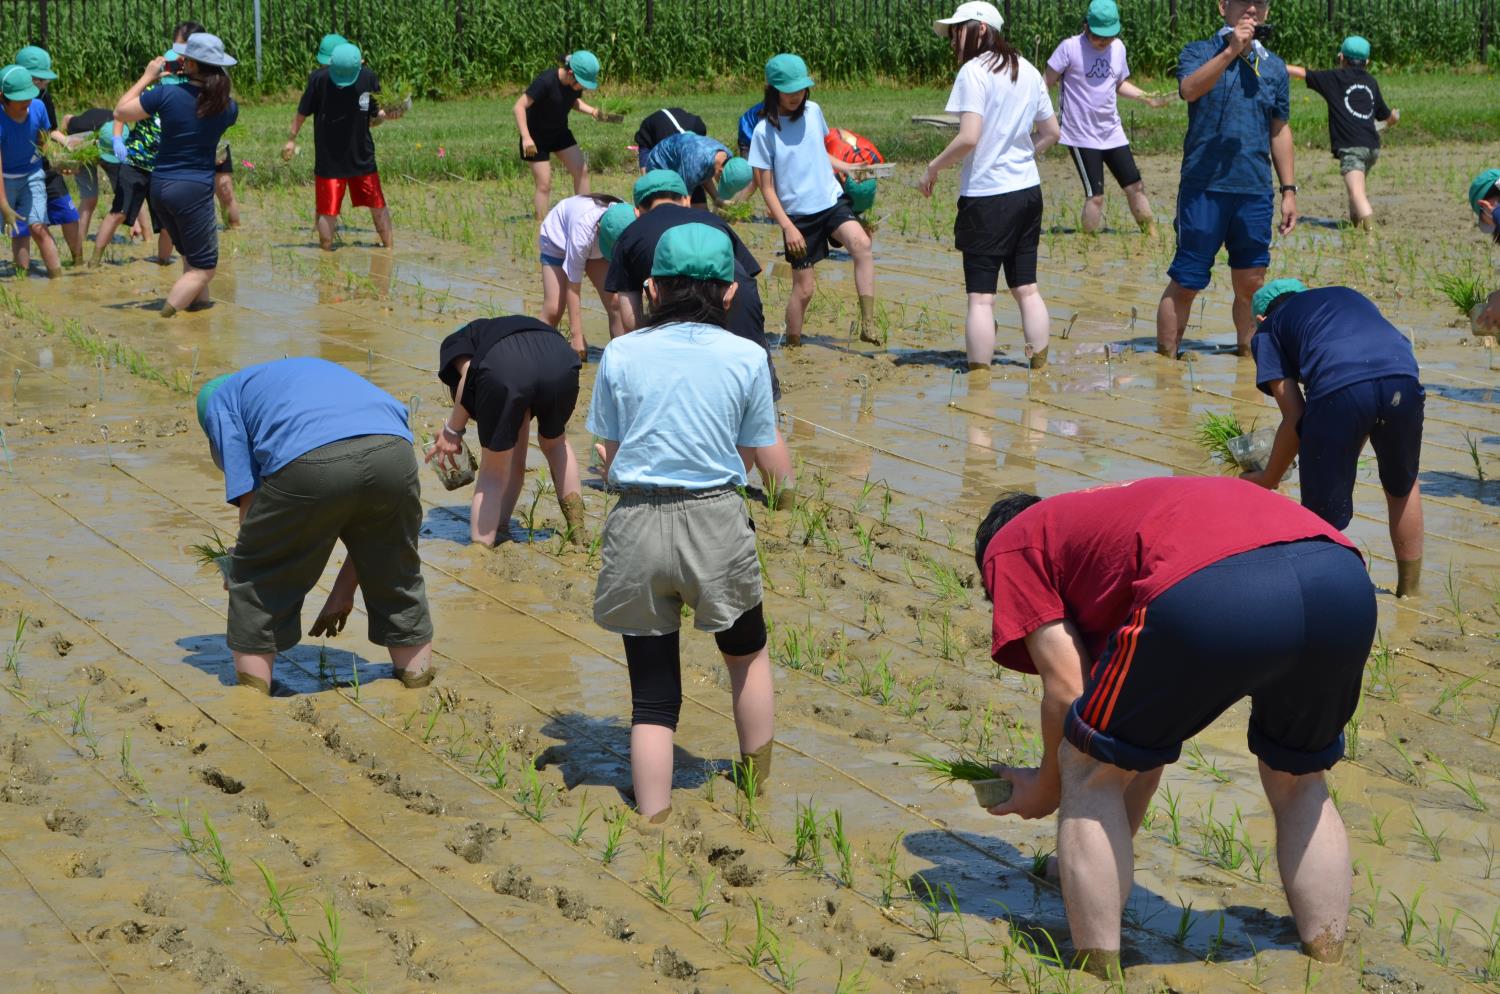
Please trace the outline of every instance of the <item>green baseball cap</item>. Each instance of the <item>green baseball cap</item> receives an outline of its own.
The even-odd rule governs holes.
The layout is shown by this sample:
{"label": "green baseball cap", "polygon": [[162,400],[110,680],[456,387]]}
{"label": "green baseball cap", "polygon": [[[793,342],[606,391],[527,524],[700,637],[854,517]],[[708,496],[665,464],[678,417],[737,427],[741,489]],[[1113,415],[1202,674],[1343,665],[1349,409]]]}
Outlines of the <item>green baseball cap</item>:
{"label": "green baseball cap", "polygon": [[1114,0],[1091,0],[1086,17],[1089,32],[1094,36],[1113,38],[1121,32],[1121,21],[1118,7]]}
{"label": "green baseball cap", "polygon": [[[96,133],[102,161],[111,164],[118,164],[119,160],[113,153],[113,122],[106,122],[100,126]],[[131,130],[128,124],[122,127],[122,140],[128,139]]]}
{"label": "green baseball cap", "polygon": [[689,194],[685,183],[680,175],[673,170],[657,169],[646,173],[637,180],[633,187],[633,203],[638,207],[653,195],[665,192],[681,197],[687,197]]}
{"label": "green baseball cap", "polygon": [[597,88],[599,84],[600,62],[595,54],[587,50],[579,50],[572,53],[568,58],[567,64],[578,83],[586,89],[592,90]]}
{"label": "green baseball cap", "polygon": [[207,381],[200,389],[196,398],[196,406],[197,418],[201,428],[206,431],[206,419],[209,402],[214,394],[233,374],[224,374]]}
{"label": "green baseball cap", "polygon": [[789,53],[780,53],[766,63],[765,72],[767,84],[783,93],[795,93],[814,87],[814,80],[810,77],[805,61],[799,56]]}
{"label": "green baseball cap", "polygon": [[598,243],[601,254],[606,261],[612,261],[615,244],[627,227],[636,220],[636,212],[629,204],[617,203],[612,205],[601,215],[598,232]]}
{"label": "green baseball cap", "polygon": [[747,160],[742,157],[736,156],[727,160],[723,168],[718,186],[719,196],[723,199],[729,199],[736,195],[748,185],[752,179],[753,171]]}
{"label": "green baseball cap", "polygon": [[1468,198],[1471,208],[1478,217],[1482,215],[1480,203],[1500,182],[1500,168],[1491,168],[1476,176],[1469,189]]}
{"label": "green baseball cap", "polygon": [[22,66],[13,64],[0,69],[0,94],[7,100],[30,100],[40,96],[40,90],[33,84],[31,72]]}
{"label": "green baseball cap", "polygon": [[28,70],[33,78],[37,79],[54,80],[58,78],[57,73],[52,70],[52,60],[50,54],[44,49],[35,45],[23,47],[16,53],[14,63]]}
{"label": "green baseball cap", "polygon": [[1264,316],[1275,301],[1285,295],[1304,292],[1308,289],[1302,281],[1294,278],[1281,278],[1266,284],[1255,293],[1252,301],[1254,314],[1258,316]]}
{"label": "green baseball cap", "polygon": [[333,52],[338,46],[348,43],[346,38],[336,33],[330,33],[324,35],[320,41],[317,52],[316,61],[322,65],[330,65]]}
{"label": "green baseball cap", "polygon": [[697,280],[707,280],[729,283],[734,280],[734,255],[731,240],[725,232],[701,223],[688,223],[668,229],[659,240],[654,254],[651,275],[655,277],[685,277]]}
{"label": "green baseball cap", "polygon": [[1355,35],[1345,38],[1341,45],[1340,52],[1347,60],[1364,62],[1369,60],[1371,53],[1371,44],[1365,37]]}
{"label": "green baseball cap", "polygon": [[862,180],[847,180],[844,185],[845,192],[850,200],[851,208],[856,215],[861,215],[873,207],[876,198],[877,188],[877,181],[873,176]]}
{"label": "green baseball cap", "polygon": [[343,88],[351,86],[358,78],[362,64],[362,56],[360,50],[354,45],[347,42],[336,47],[332,52],[329,65],[330,76],[336,87]]}

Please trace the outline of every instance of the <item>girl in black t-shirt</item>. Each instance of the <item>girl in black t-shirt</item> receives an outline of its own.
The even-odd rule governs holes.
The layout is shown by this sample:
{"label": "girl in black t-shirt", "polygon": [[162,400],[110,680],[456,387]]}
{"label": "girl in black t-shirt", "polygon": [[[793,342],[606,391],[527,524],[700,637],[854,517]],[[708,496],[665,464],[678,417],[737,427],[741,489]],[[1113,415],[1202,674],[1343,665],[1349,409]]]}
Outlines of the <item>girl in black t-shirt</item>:
{"label": "girl in black t-shirt", "polygon": [[536,77],[515,103],[514,112],[519,131],[521,158],[530,164],[535,183],[533,216],[540,222],[549,210],[551,191],[551,155],[556,154],[572,176],[575,196],[590,193],[587,165],[568,124],[568,115],[574,109],[598,120],[612,123],[624,119],[619,115],[607,114],[583,101],[580,96],[583,91],[598,89],[600,62],[592,52],[579,50],[563,58],[559,67],[547,70]]}

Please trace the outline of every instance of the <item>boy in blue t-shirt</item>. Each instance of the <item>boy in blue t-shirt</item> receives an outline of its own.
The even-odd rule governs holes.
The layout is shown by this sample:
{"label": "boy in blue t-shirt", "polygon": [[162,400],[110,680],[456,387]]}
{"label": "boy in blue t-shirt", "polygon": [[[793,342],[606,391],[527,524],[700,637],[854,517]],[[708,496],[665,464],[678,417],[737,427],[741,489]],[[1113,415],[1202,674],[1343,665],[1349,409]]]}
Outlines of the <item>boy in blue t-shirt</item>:
{"label": "boy in blue t-shirt", "polygon": [[1338,529],[1346,528],[1354,515],[1352,499],[1359,459],[1367,438],[1373,447],[1388,506],[1389,526],[1398,567],[1397,597],[1418,593],[1423,551],[1423,520],[1418,479],[1426,397],[1410,342],[1367,297],[1345,286],[1310,290],[1297,279],[1277,279],[1255,293],[1253,304],[1259,327],[1251,342],[1258,387],[1277,401],[1283,417],[1265,470],[1243,474],[1245,478],[1274,491],[1300,450],[1301,503]]}
{"label": "boy in blue t-shirt", "polygon": [[48,227],[46,181],[40,146],[50,128],[50,119],[28,69],[16,64],[0,68],[0,101],[4,104],[0,117],[0,172],[3,176],[3,188],[0,192],[0,214],[11,237],[12,254],[16,272],[19,276],[29,271],[30,257],[27,235],[20,234],[20,222],[28,224],[29,241],[35,242],[50,278],[61,276],[61,266],[57,247]]}

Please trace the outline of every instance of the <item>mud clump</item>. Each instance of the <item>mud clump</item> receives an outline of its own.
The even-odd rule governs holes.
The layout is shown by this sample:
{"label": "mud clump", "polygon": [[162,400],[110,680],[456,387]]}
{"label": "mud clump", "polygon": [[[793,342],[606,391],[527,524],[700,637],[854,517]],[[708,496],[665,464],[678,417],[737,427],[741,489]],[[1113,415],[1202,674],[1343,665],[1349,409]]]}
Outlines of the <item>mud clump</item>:
{"label": "mud clump", "polygon": [[169,917],[172,913],[171,898],[165,890],[155,886],[150,886],[135,903],[138,908],[145,913],[157,917]]}
{"label": "mud clump", "polygon": [[753,869],[743,862],[737,862],[728,866],[723,872],[724,882],[730,886],[745,888],[753,886],[759,882],[763,876],[761,872]]}
{"label": "mud clump", "polygon": [[689,980],[698,973],[698,969],[669,946],[663,945],[654,950],[652,958],[652,967],[656,973],[669,979],[680,980]]}
{"label": "mud clump", "polygon": [[73,879],[86,878],[103,878],[105,874],[104,864],[99,857],[82,853],[72,853],[65,862],[64,869],[66,876]]}
{"label": "mud clump", "polygon": [[269,829],[273,824],[267,804],[262,800],[257,799],[242,805],[240,809],[250,816],[253,821],[262,828]]}
{"label": "mud clump", "polygon": [[290,706],[288,710],[289,716],[295,721],[316,726],[319,722],[319,716],[315,705],[305,697],[298,697]]}
{"label": "mud clump", "polygon": [[869,946],[868,952],[871,957],[886,963],[893,962],[896,956],[896,952],[893,946],[887,942],[879,942]]}
{"label": "mud clump", "polygon": [[74,647],[74,643],[65,638],[61,633],[55,633],[50,641],[50,643],[54,651],[59,658],[66,657]]}
{"label": "mud clump", "polygon": [[161,926],[130,920],[114,926],[97,926],[89,931],[88,935],[91,940],[99,942],[118,939],[132,945],[139,944],[151,938],[160,930]]}
{"label": "mud clump", "polygon": [[48,829],[53,832],[60,832],[80,838],[88,828],[89,822],[84,816],[65,808],[59,808],[48,811],[44,817],[44,821]]}
{"label": "mud clump", "polygon": [[216,767],[203,767],[198,770],[197,774],[200,780],[226,794],[233,795],[240,793],[245,789],[244,783],[238,779],[222,771]]}
{"label": "mud clump", "polygon": [[635,935],[635,931],[628,921],[622,916],[617,916],[607,921],[604,927],[605,934],[614,939],[624,942],[630,942]]}
{"label": "mud clump", "polygon": [[1424,985],[1412,978],[1405,977],[1395,968],[1367,965],[1363,970],[1360,980],[1360,987],[1371,994],[1417,994],[1424,990]]}
{"label": "mud clump", "polygon": [[725,846],[719,846],[711,849],[708,857],[710,864],[716,868],[721,869],[739,859],[744,853],[744,849]]}
{"label": "mud clump", "polygon": [[593,912],[602,910],[588,903],[584,897],[559,886],[553,896],[554,904],[566,920],[573,921],[588,920]]}
{"label": "mud clump", "polygon": [[445,848],[464,859],[467,863],[476,864],[484,861],[493,843],[507,833],[490,827],[483,823],[475,821],[467,826],[445,843]]}
{"label": "mud clump", "polygon": [[492,887],[496,893],[526,901],[536,901],[538,892],[532,881],[531,877],[523,872],[519,865],[513,863],[492,879]]}

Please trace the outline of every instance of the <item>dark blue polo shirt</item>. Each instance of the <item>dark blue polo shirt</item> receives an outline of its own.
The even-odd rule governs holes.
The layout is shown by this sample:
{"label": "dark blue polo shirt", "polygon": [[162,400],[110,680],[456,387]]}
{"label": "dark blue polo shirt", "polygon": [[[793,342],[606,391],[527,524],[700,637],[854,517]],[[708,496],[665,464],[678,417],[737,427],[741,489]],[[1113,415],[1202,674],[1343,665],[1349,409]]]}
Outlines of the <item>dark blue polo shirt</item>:
{"label": "dark blue polo shirt", "polygon": [[1419,371],[1409,339],[1383,316],[1374,303],[1358,292],[1346,287],[1330,287],[1302,291],[1281,304],[1261,323],[1250,344],[1257,368],[1256,385],[1269,395],[1268,383],[1285,377],[1301,384],[1309,402],[1349,385],[1383,377],[1403,375],[1418,377]]}
{"label": "dark blue polo shirt", "polygon": [[[1289,121],[1289,78],[1284,61],[1273,54],[1253,45],[1227,68],[1212,90],[1188,105],[1188,121],[1181,172],[1182,188],[1236,194],[1268,193],[1272,183],[1272,164],[1270,158],[1270,128],[1273,120]],[[1224,36],[1190,43],[1180,53],[1177,76],[1182,81],[1226,48]]]}

